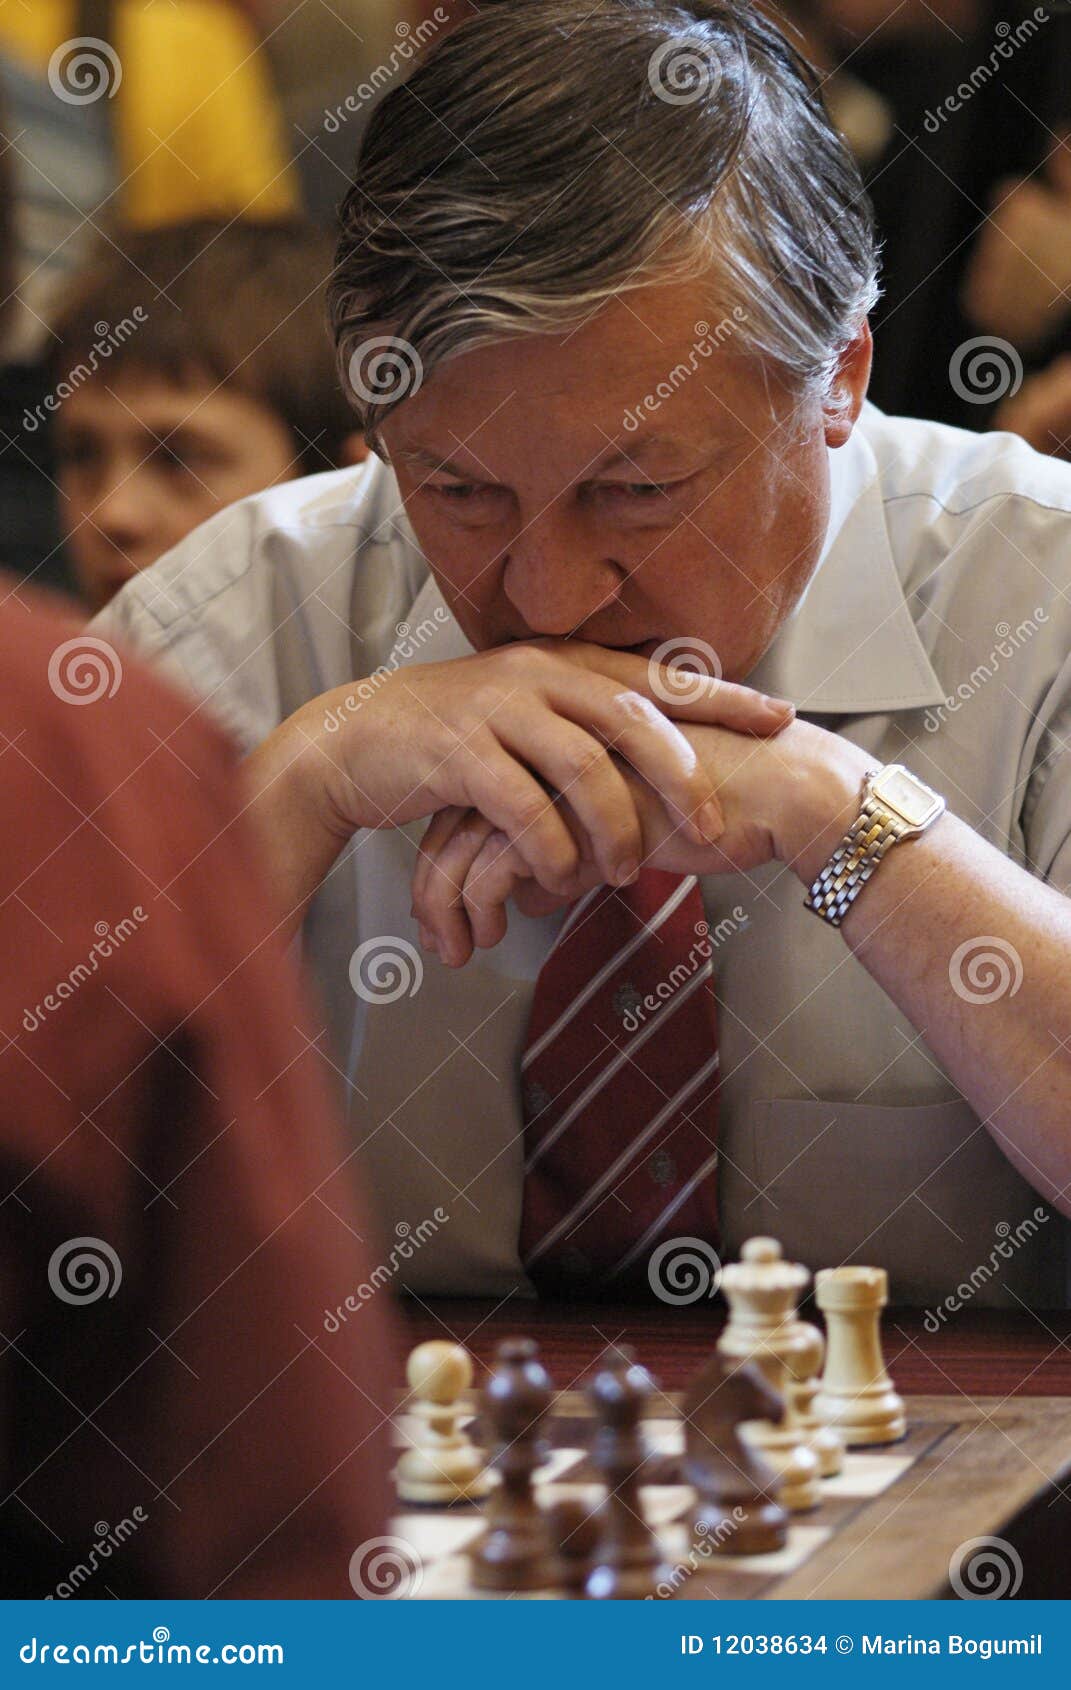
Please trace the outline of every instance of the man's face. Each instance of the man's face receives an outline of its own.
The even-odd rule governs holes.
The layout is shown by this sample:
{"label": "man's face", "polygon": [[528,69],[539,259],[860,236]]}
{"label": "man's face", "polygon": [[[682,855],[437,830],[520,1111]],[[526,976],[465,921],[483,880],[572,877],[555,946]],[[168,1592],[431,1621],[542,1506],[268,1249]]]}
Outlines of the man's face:
{"label": "man's face", "polygon": [[96,613],[129,578],[150,565],[223,506],[300,472],[290,428],[268,407],[244,395],[211,385],[183,387],[131,370],[84,387],[67,399],[55,418],[62,514],[68,553],[81,595]]}
{"label": "man's face", "polygon": [[539,636],[574,637],[617,648],[697,639],[714,648],[726,679],[746,678],[797,601],[817,562],[828,518],[829,486],[826,427],[818,400],[800,401],[767,380],[754,360],[734,350],[734,338],[710,309],[709,290],[691,283],[653,285],[620,297],[570,335],[510,340],[468,353],[444,365],[388,419],[382,433],[415,533],[460,627],[476,649]]}

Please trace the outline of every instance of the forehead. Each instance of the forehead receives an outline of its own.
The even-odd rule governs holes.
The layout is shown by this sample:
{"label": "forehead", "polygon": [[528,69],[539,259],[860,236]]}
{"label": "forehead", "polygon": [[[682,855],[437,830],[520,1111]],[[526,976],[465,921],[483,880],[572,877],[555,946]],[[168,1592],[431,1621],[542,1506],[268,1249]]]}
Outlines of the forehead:
{"label": "forehead", "polygon": [[523,336],[475,349],[438,366],[422,387],[398,408],[383,427],[384,439],[392,458],[402,463],[408,454],[459,457],[498,476],[527,462],[556,463],[560,474],[573,476],[615,447],[634,452],[643,436],[657,435],[664,455],[671,440],[685,450],[714,437],[723,440],[749,428],[758,405],[769,411],[768,393],[755,360],[741,349],[739,317],[718,308],[710,287],[693,282],[654,285],[621,295],[592,314],[579,328],[555,335]]}

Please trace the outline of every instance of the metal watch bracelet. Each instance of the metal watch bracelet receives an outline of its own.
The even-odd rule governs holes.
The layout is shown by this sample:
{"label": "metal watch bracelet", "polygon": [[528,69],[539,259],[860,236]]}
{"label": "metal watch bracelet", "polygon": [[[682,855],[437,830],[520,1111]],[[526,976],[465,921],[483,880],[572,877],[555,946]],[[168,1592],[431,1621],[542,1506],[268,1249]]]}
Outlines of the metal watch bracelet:
{"label": "metal watch bracelet", "polygon": [[850,907],[889,848],[898,841],[906,830],[903,820],[892,817],[873,795],[866,795],[859,814],[833,856],[814,881],[804,901],[806,907],[835,927],[839,927]]}

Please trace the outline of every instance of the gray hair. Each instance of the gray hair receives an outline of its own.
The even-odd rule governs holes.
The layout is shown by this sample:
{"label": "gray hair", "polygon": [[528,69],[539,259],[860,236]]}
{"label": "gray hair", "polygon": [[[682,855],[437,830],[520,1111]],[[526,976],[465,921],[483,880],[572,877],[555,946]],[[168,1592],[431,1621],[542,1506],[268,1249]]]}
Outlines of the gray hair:
{"label": "gray hair", "polygon": [[816,72],[769,19],[745,0],[669,4],[645,0],[483,0],[482,10],[439,42],[406,83],[391,90],[375,110],[364,137],[354,182],[343,203],[330,308],[342,379],[373,447],[384,418],[444,359],[512,336],[568,331],[618,294],[652,282],[709,278],[723,308],[732,308],[740,349],[771,361],[794,387],[832,404],[835,364],[878,297],[876,245],[871,211],[855,162],[828,119]]}

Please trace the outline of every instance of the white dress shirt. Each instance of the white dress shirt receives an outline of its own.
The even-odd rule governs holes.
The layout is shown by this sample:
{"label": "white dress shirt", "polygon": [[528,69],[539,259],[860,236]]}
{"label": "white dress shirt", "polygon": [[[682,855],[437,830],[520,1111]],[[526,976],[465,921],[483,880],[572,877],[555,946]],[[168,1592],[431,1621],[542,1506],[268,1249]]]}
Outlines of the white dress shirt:
{"label": "white dress shirt", "polygon": [[[749,680],[871,752],[876,762],[901,761],[948,798],[949,807],[1006,855],[1066,892],[1071,881],[1071,470],[1004,434],[983,436],[885,415],[868,405],[847,446],[830,453],[833,506],[822,558],[804,596]],[[910,1024],[832,930],[803,908],[803,888],[785,867],[774,863],[759,872],[704,880],[719,1008],[721,1065],[720,1186],[724,1254],[752,1233],[771,1233],[810,1267],[861,1260],[887,1267],[894,1301],[935,1306],[951,1294],[975,1305],[1063,1305],[1067,1298],[1066,1229],[1012,1167]],[[502,1294],[527,1287],[517,1255],[522,1169],[518,1067],[535,980],[562,918],[512,919],[507,940],[453,973],[420,952],[408,905],[419,826],[358,834],[317,893],[304,929],[305,953],[318,979],[359,1161],[388,1240],[419,1234],[397,1280],[424,1294]],[[250,749],[308,698],[376,671],[463,656],[471,649],[446,607],[401,507],[393,474],[378,462],[275,487],[219,514],[126,588],[92,626],[96,634],[128,642],[180,678]],[[991,990],[964,958],[961,967],[968,991]],[[394,951],[399,969],[367,976],[376,959]]]}

